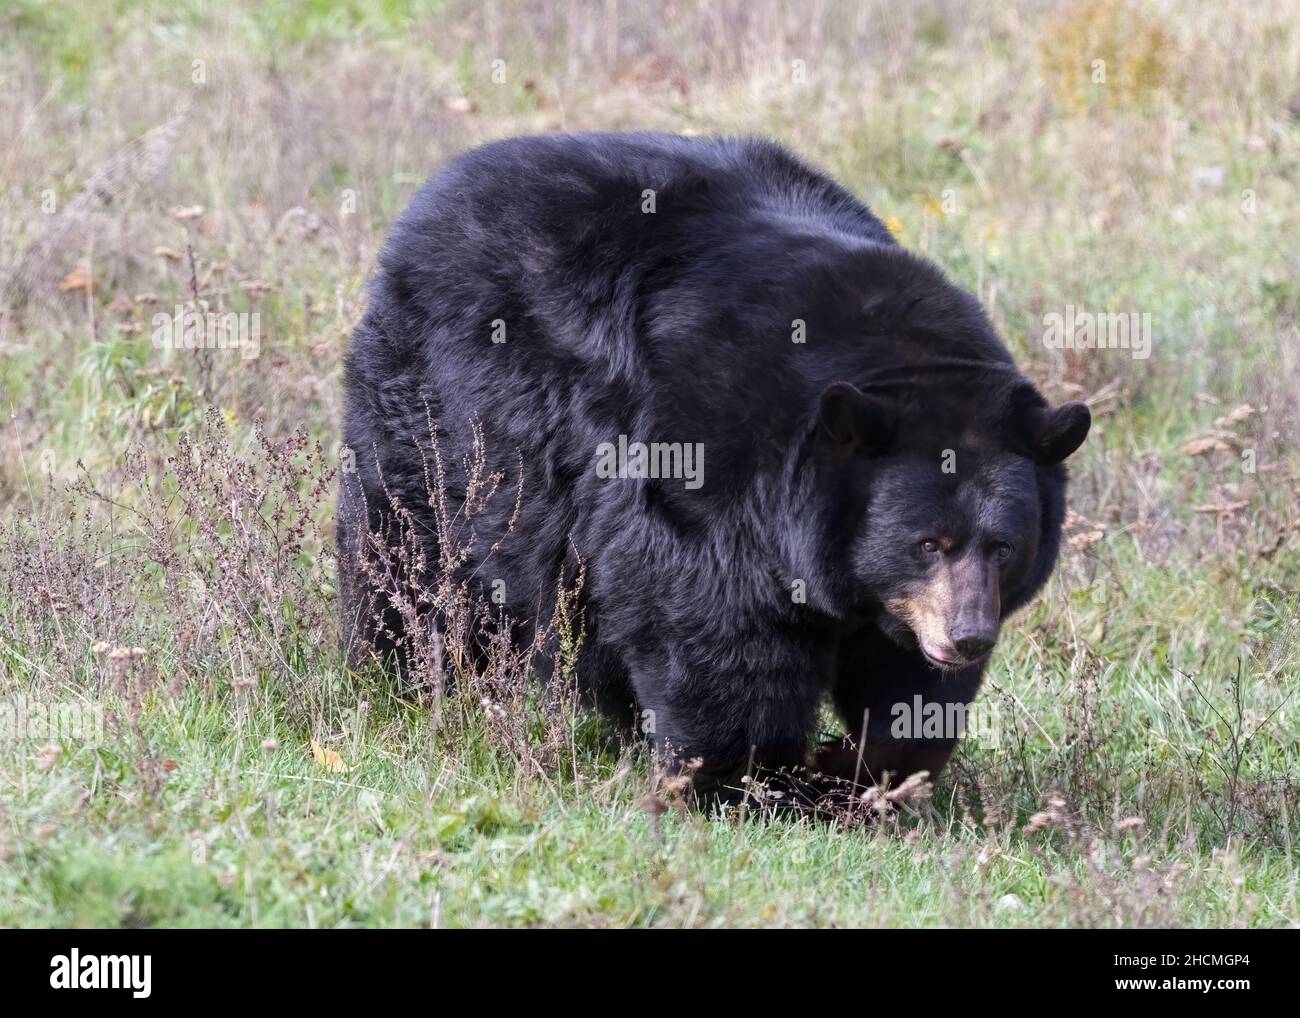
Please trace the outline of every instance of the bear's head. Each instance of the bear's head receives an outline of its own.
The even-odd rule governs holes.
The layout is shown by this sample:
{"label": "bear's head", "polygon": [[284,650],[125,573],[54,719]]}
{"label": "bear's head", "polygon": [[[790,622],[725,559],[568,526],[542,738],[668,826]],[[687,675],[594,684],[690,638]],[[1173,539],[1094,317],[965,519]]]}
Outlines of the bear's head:
{"label": "bear's head", "polygon": [[833,465],[831,473],[841,487],[839,505],[854,505],[847,551],[837,569],[846,578],[854,608],[867,612],[885,635],[903,646],[918,649],[934,667],[954,671],[981,662],[994,647],[1004,617],[1028,601],[1048,578],[1057,554],[1064,513],[1065,459],[1082,444],[1092,422],[1087,406],[1074,402],[1051,408],[1024,378],[1001,371],[942,387],[917,386],[883,396],[840,381],[822,391],[818,410],[823,446]]}

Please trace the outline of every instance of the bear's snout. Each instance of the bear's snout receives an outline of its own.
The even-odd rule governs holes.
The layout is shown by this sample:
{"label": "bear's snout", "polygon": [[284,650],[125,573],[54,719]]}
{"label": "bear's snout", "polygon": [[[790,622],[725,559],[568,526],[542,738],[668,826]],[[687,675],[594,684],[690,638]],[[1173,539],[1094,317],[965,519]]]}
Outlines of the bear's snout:
{"label": "bear's snout", "polygon": [[943,670],[957,670],[981,662],[994,649],[1000,630],[1000,593],[997,570],[977,555],[968,555],[955,560],[944,560],[914,593],[890,601],[887,609],[910,628],[922,653],[931,664]]}

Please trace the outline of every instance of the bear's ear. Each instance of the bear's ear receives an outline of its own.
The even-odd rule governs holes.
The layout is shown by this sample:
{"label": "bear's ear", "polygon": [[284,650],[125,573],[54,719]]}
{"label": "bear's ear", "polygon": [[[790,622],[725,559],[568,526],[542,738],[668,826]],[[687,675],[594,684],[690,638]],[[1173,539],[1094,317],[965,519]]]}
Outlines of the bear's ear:
{"label": "bear's ear", "polygon": [[875,456],[883,452],[893,438],[894,426],[892,417],[886,408],[848,382],[834,382],[820,394],[818,410],[818,435],[836,454],[848,456],[855,455]]}
{"label": "bear's ear", "polygon": [[1029,409],[1024,416],[1024,437],[1035,460],[1043,465],[1053,465],[1061,462],[1078,449],[1088,434],[1091,423],[1091,414],[1085,403],[1075,401],[1066,403],[1056,408],[1042,406]]}

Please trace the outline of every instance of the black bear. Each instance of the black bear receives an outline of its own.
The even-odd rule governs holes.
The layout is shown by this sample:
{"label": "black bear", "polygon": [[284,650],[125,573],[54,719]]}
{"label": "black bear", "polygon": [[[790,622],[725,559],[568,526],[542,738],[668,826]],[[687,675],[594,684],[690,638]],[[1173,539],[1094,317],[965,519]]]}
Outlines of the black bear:
{"label": "black bear", "polygon": [[[692,767],[697,787],[726,795],[752,767],[781,768],[805,762],[821,704],[828,695],[855,739],[854,768],[875,778],[943,769],[959,733],[899,728],[900,707],[972,702],[1002,621],[1044,585],[1058,552],[1067,474],[1061,462],[1085,440],[1091,415],[1080,402],[1052,408],[1018,370],[976,301],[927,261],[903,249],[871,211],[833,181],[769,141],[635,133],[525,137],[488,144],[454,160],[420,190],[388,239],[346,365],[345,443],[356,455],[356,472],[345,478],[339,507],[342,561],[361,553],[364,532],[383,533],[397,505],[408,510],[433,561],[437,530],[428,494],[431,420],[445,461],[456,464],[477,451],[521,493],[481,512],[474,522],[484,553],[457,565],[463,575],[495,590],[522,627],[552,611],[559,577],[582,561],[584,638],[576,670],[578,686],[608,712],[648,720],[662,762]],[[402,620],[390,612],[384,623],[358,629],[379,651],[403,659]],[[346,584],[348,612],[365,613],[367,583]],[[462,508],[467,486],[448,475],[448,512]]]}

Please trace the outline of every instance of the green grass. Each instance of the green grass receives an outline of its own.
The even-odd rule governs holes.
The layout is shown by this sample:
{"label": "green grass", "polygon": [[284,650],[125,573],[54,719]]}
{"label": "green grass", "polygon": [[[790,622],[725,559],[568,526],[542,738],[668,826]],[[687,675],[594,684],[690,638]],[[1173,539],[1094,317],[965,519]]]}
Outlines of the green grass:
{"label": "green grass", "polygon": [[[0,13],[0,118],[14,139],[0,159],[0,696],[0,925],[649,925],[1296,926],[1300,827],[1300,342],[1295,168],[1300,162],[1300,12],[1293,3],[1240,11],[1206,1],[1137,16],[1123,3],[936,5],[889,12],[833,1],[816,19],[774,3],[704,6],[678,22],[628,0],[609,34],[603,5],[507,8],[495,22],[467,3],[85,5],[53,0]],[[697,815],[654,786],[644,746],[618,746],[598,721],[542,694],[471,677],[436,706],[401,698],[380,675],[345,670],[337,639],[330,470],[337,466],[341,360],[382,235],[420,180],[458,150],[486,139],[539,130],[636,128],[772,135],[824,166],[981,300],[1022,365],[1053,399],[1089,398],[1097,425],[1072,465],[1071,520],[1058,573],[998,646],[983,697],[999,738],[967,741],[930,798],[894,821],[841,827],[805,819]],[[262,316],[259,359],[152,348],[151,315],[192,297],[190,251],[201,301]],[[1152,357],[1045,350],[1042,315],[1067,305],[1153,315]],[[90,705],[103,730],[55,733],[15,722],[17,706]],[[59,286],[80,268],[94,279],[93,293]],[[1097,54],[1107,60],[1111,86],[1087,79]],[[1187,443],[1210,436],[1223,446],[1194,456]],[[312,743],[338,754],[344,771],[314,757]]]}
{"label": "green grass", "polygon": [[[1087,854],[1066,832],[1023,835],[1014,826],[975,821],[949,800],[907,830],[850,831],[785,820],[730,822],[668,812],[657,827],[639,801],[648,788],[641,762],[577,751],[584,782],[540,782],[485,754],[463,761],[446,752],[425,711],[392,704],[374,710],[361,729],[338,728],[347,774],[332,774],[314,764],[298,739],[252,712],[243,720],[194,693],[158,711],[146,728],[152,750],[176,759],[162,804],[146,802],[133,782],[130,755],[111,746],[74,750],[49,772],[20,761],[9,774],[26,793],[14,796],[10,825],[37,830],[30,843],[13,847],[2,878],[6,924],[167,925],[670,924],[1001,925],[1293,923],[1296,871],[1279,847],[1260,843],[1217,854],[1183,816],[1160,817],[1170,828],[1103,835]],[[1144,730],[1151,719],[1140,715],[1108,755],[1152,771],[1181,763],[1179,747],[1150,747],[1169,734]],[[995,775],[1008,764],[975,756],[964,764]]]}

